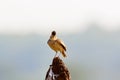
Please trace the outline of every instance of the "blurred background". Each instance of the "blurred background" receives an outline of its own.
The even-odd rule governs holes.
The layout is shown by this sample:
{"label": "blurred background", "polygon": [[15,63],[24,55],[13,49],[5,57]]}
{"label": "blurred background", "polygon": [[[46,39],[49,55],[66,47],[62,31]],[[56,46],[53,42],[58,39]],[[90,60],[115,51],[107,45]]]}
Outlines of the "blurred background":
{"label": "blurred background", "polygon": [[48,40],[52,30],[56,30],[58,37],[62,39],[67,46],[67,53],[68,57],[66,58],[61,57],[70,71],[72,80],[120,80],[120,4],[119,0],[83,0],[85,1],[79,0],[23,0],[1,0],[0,3],[0,80],[44,80],[47,71],[50,65],[55,54],[55,52],[51,50],[47,44],[47,40]]}

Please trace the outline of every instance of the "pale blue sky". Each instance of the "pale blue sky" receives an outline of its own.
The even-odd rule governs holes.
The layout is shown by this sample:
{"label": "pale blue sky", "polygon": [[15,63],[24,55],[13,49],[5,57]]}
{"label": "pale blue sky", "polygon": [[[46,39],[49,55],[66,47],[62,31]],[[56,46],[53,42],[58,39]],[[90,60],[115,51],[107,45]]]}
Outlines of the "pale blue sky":
{"label": "pale blue sky", "polygon": [[109,31],[115,31],[119,29],[120,29],[120,1],[118,0],[1,0],[0,3],[0,34],[8,33],[9,34],[27,34],[31,33],[46,34],[46,33],[51,31],[52,30],[56,30],[59,32],[73,33],[78,32],[84,32],[88,27],[91,23],[96,22],[101,28],[106,30]]}

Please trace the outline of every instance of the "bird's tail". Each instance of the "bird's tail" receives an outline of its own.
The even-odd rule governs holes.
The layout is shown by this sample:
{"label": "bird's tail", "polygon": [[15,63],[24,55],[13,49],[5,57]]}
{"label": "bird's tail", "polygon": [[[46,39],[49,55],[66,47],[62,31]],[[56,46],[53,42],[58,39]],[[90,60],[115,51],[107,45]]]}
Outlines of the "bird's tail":
{"label": "bird's tail", "polygon": [[62,51],[62,53],[63,57],[67,57],[66,53],[64,52],[66,51]]}

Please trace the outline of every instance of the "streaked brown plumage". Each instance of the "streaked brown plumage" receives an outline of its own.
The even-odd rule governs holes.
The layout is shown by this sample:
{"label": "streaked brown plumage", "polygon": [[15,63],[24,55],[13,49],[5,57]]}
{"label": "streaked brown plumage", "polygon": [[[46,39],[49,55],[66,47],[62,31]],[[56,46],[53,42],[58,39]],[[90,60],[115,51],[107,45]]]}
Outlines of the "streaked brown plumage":
{"label": "streaked brown plumage", "polygon": [[56,53],[56,55],[55,55],[56,57],[58,50],[61,54],[62,52],[63,57],[67,57],[65,51],[66,51],[66,47],[62,40],[58,39],[56,35],[56,32],[54,31],[52,31],[50,38],[47,43],[48,43],[48,44],[52,50],[53,49]]}

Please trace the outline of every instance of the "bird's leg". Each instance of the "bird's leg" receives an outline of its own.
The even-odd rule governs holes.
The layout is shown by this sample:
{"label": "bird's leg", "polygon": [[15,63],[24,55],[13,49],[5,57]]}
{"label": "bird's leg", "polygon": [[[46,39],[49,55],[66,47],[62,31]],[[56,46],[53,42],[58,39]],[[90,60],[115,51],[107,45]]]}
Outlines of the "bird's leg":
{"label": "bird's leg", "polygon": [[60,54],[60,52],[58,55],[59,58]]}
{"label": "bird's leg", "polygon": [[57,50],[56,53],[54,57],[58,56],[57,55]]}

